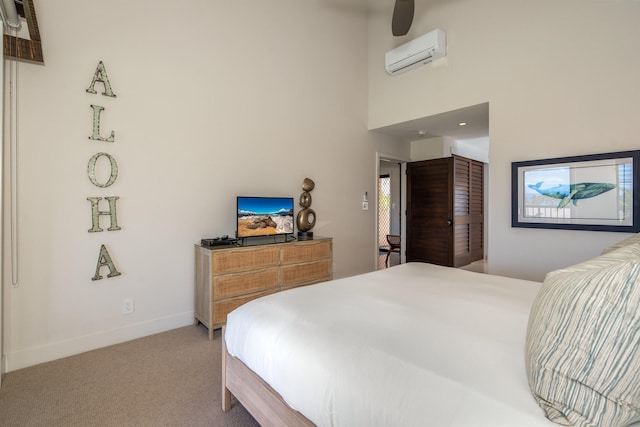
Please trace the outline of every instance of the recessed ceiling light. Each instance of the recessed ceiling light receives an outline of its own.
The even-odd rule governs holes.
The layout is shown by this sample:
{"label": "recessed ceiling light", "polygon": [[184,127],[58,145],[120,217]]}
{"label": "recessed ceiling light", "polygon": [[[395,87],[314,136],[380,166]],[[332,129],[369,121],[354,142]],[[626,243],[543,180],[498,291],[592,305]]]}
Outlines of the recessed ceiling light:
{"label": "recessed ceiling light", "polygon": [[460,121],[459,126],[465,126],[468,124],[465,122],[461,122]]}
{"label": "recessed ceiling light", "polygon": [[418,133],[419,136],[424,136],[428,133],[424,130],[419,130]]}

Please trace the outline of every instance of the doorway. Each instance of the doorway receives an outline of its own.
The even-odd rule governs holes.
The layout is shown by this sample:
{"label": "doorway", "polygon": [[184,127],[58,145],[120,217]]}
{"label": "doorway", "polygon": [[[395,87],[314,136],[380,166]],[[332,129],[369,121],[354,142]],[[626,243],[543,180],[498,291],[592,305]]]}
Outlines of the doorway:
{"label": "doorway", "polygon": [[405,183],[403,178],[406,162],[395,159],[381,157],[378,162],[377,203],[377,235],[376,239],[377,247],[377,269],[387,268],[402,263],[404,258],[403,242],[404,226],[403,214],[404,210],[404,202],[403,198]]}
{"label": "doorway", "polygon": [[[377,152],[375,161],[376,171],[376,189],[381,175],[387,175],[386,168],[392,167],[394,171],[400,170],[398,180],[400,189],[395,207],[400,207],[397,211],[401,242],[400,255],[394,254],[390,255],[392,265],[406,262],[407,224],[407,166],[410,160],[402,157]],[[475,150],[466,149],[467,141],[462,142],[458,141],[449,151],[453,154],[460,155],[472,158],[473,153],[477,152],[479,148],[483,155],[474,157],[484,164],[483,195],[484,224],[482,236],[484,259],[460,268],[487,273],[487,244],[488,228],[486,220],[488,213],[488,175],[489,171],[488,156],[488,147],[489,143],[488,139],[468,141]],[[380,220],[378,212],[379,207],[378,199],[381,198],[376,190],[376,198],[375,202],[376,210],[374,234],[375,247],[373,247],[373,266],[375,270],[386,268],[385,260],[387,253],[380,250],[380,237],[382,233],[379,226]],[[399,188],[391,182],[391,197],[393,197],[393,190]],[[393,175],[389,173],[390,177],[393,183]]]}
{"label": "doorway", "polygon": [[[453,154],[484,162],[484,208],[483,251],[485,255],[481,269],[485,271],[488,251],[488,225],[486,220],[488,215],[489,133],[489,102],[484,103],[393,124],[370,130],[392,138],[400,144],[397,151],[392,152],[406,154],[384,154],[377,151],[375,161],[376,173],[374,177],[377,183],[380,166],[387,162],[402,164],[402,197],[400,210],[402,221],[400,226],[402,239],[401,248],[401,262],[406,262],[406,243],[407,237],[406,222],[406,168],[407,162],[447,157]],[[374,239],[376,246],[371,248],[374,252],[374,268],[379,269],[379,238],[378,219],[376,215],[375,220]]]}

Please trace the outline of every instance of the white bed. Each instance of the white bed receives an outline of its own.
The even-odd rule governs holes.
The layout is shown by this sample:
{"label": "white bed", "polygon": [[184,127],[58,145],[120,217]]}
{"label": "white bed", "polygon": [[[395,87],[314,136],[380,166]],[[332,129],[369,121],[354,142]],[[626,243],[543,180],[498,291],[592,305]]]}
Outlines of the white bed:
{"label": "white bed", "polygon": [[[265,390],[295,415],[318,426],[543,426],[556,425],[547,420],[533,398],[527,382],[524,353],[528,316],[540,283],[477,273],[420,263],[410,263],[380,271],[277,293],[247,303],[229,314],[224,335],[226,350],[223,371],[223,407],[230,408],[230,390],[263,425],[293,424],[299,421],[278,421],[270,408],[276,404],[267,399],[257,404]],[[253,387],[243,383],[238,368],[253,377]]]}

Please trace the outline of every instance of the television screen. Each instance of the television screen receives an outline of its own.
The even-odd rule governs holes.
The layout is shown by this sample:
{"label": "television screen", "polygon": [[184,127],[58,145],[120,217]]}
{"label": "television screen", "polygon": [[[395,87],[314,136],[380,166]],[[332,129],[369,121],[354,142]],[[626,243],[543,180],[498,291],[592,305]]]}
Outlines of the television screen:
{"label": "television screen", "polygon": [[239,196],[237,199],[237,238],[286,234],[292,234],[294,231],[294,202],[292,197],[247,197]]}

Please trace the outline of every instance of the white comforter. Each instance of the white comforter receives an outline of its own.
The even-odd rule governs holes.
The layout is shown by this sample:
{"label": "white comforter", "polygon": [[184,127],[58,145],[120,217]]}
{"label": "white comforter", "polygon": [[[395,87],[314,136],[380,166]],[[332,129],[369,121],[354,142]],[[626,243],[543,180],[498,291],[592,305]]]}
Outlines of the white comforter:
{"label": "white comforter", "polygon": [[556,425],[547,420],[529,392],[524,363],[524,343],[529,310],[540,283],[470,272],[427,264],[410,263],[380,271],[269,295],[241,306],[228,316],[225,339],[228,352],[237,357],[275,389],[287,403],[319,426],[467,426],[508,427]]}

